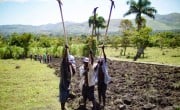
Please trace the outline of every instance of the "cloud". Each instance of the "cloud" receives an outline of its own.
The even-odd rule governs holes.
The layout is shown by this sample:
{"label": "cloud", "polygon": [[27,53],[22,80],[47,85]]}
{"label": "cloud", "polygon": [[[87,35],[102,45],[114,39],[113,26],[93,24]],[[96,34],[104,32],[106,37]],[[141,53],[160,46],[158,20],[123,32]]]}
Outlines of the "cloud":
{"label": "cloud", "polygon": [[21,3],[29,1],[30,0],[0,0],[0,2],[20,2]]}
{"label": "cloud", "polygon": [[0,0],[0,2],[15,2],[22,3],[30,1],[43,2],[47,2],[49,0]]}

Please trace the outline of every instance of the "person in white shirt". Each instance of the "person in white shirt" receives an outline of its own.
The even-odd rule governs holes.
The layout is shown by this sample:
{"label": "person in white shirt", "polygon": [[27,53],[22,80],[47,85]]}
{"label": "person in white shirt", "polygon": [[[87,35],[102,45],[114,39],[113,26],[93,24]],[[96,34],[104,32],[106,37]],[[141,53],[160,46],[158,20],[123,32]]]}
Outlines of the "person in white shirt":
{"label": "person in white shirt", "polygon": [[94,60],[93,58],[92,51],[90,51],[90,59],[86,57],[83,60],[83,65],[79,67],[80,73],[81,81],[80,83],[82,87],[81,86],[82,90],[82,93],[84,106],[86,109],[86,102],[88,98],[91,102],[92,100],[93,108],[96,109],[96,103],[94,95],[94,91],[95,81],[96,75],[93,68],[93,64]]}

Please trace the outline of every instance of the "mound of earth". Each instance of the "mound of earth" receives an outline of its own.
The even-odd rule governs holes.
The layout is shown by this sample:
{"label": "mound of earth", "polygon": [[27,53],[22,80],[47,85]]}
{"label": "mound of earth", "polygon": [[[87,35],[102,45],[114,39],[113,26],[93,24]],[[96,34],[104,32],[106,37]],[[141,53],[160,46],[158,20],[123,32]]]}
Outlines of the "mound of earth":
{"label": "mound of earth", "polygon": [[[112,82],[108,85],[107,92],[106,91],[107,98],[105,110],[174,110],[179,107],[180,107],[180,67],[176,66],[161,65],[153,64],[141,63],[121,61],[109,60],[108,58],[108,61],[109,73],[112,78]],[[81,106],[82,104],[82,99],[81,92],[79,88],[79,83],[80,79],[79,74],[79,69],[78,69],[82,64],[82,59],[80,58],[76,58],[77,70],[76,75],[73,77],[72,82],[72,90],[74,94],[75,92],[75,98],[69,100],[67,104],[69,108],[72,108],[72,110],[82,110]],[[49,67],[53,68],[57,71],[55,73],[58,77],[60,72],[60,70],[59,72],[61,59],[56,58],[55,57],[49,65]],[[87,107],[88,110],[89,110],[93,107],[92,106],[91,102],[88,102]],[[97,87],[95,90],[95,96],[97,101],[98,101],[97,96]]]}

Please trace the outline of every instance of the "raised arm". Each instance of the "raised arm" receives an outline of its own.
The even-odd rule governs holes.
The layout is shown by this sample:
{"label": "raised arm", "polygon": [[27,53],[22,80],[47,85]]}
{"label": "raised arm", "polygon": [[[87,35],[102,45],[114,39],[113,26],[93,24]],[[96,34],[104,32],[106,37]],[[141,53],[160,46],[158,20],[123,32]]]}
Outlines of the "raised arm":
{"label": "raised arm", "polygon": [[102,50],[105,62],[107,62],[106,53],[105,55],[104,46],[103,44],[102,49]]}
{"label": "raised arm", "polygon": [[66,44],[64,49],[63,56],[64,61],[66,59],[68,62],[68,48],[69,48]]}
{"label": "raised arm", "polygon": [[90,62],[92,66],[94,62],[93,54],[92,50],[90,50]]}

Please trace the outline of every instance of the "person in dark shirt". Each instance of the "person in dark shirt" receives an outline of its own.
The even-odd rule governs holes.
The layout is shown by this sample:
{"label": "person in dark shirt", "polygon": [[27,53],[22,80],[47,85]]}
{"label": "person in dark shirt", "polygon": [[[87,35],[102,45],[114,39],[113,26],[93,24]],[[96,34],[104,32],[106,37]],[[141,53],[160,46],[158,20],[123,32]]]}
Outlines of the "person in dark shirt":
{"label": "person in dark shirt", "polygon": [[66,110],[65,105],[66,102],[69,96],[69,91],[71,79],[72,74],[74,75],[76,70],[74,64],[75,66],[75,62],[74,57],[71,56],[73,55],[69,55],[68,57],[68,47],[69,46],[65,45],[65,50],[63,56],[62,62],[61,63],[61,67],[60,78],[59,91],[60,95],[59,100],[61,104],[61,110]]}
{"label": "person in dark shirt", "polygon": [[98,61],[96,68],[97,79],[98,91],[98,96],[100,106],[101,104],[101,99],[103,99],[103,107],[105,107],[106,99],[106,95],[107,85],[110,81],[111,78],[110,77],[108,74],[107,61],[106,55],[104,51],[104,44],[102,47],[103,57],[105,58],[99,58]]}

